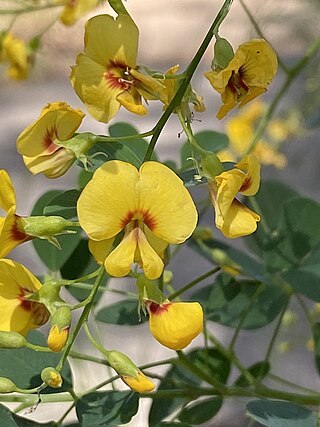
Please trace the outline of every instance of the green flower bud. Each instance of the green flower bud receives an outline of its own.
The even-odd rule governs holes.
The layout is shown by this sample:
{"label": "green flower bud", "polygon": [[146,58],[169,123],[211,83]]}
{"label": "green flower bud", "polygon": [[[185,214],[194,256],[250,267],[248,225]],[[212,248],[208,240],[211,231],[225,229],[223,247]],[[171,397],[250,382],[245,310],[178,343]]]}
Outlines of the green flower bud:
{"label": "green flower bud", "polygon": [[11,393],[17,391],[17,388],[15,384],[9,379],[4,377],[0,377],[0,393]]}
{"label": "green flower bud", "polygon": [[17,332],[7,331],[0,331],[0,348],[11,349],[23,348],[27,346],[27,341],[22,335]]}
{"label": "green flower bud", "polygon": [[215,153],[213,152],[206,151],[205,153],[202,153],[201,158],[202,175],[208,179],[209,180],[214,180],[216,175],[220,175],[223,171],[224,173],[224,168],[221,162]]}
{"label": "green flower bud", "polygon": [[211,64],[211,67],[213,71],[218,71],[227,67],[229,63],[234,56],[234,54],[233,49],[231,45],[226,39],[218,37],[215,43],[214,48],[214,57]]}
{"label": "green flower bud", "polygon": [[44,383],[53,388],[59,388],[61,387],[63,382],[62,378],[60,374],[55,368],[51,367],[47,367],[42,370],[41,374],[41,378]]}

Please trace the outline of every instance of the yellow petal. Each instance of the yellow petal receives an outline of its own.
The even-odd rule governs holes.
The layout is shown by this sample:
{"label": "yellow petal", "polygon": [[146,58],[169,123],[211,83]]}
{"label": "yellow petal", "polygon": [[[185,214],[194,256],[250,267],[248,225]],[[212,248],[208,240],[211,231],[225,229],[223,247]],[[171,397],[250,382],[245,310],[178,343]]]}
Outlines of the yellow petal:
{"label": "yellow petal", "polygon": [[233,170],[226,171],[215,177],[217,185],[217,190],[215,190],[213,183],[209,183],[210,194],[216,210],[216,214],[220,215],[224,218],[232,203],[234,199],[241,188],[243,184],[246,179],[246,174],[242,171],[238,169],[231,169]]}
{"label": "yellow petal", "polygon": [[73,25],[76,21],[98,5],[99,0],[77,0],[76,2],[72,1],[68,1],[60,17],[61,22],[65,25]]}
{"label": "yellow petal", "polygon": [[131,269],[131,265],[132,265],[134,261],[134,257],[138,242],[137,233],[139,229],[135,228],[126,235],[124,237],[118,246],[109,254],[104,263],[106,271],[112,276],[117,277],[123,277],[128,275]]}
{"label": "yellow petal", "polygon": [[236,168],[240,169],[246,174],[246,178],[243,182],[241,187],[239,191],[243,194],[247,196],[251,196],[256,194],[259,188],[260,184],[260,164],[257,158],[254,154],[249,154],[243,158],[237,165],[236,163]]}
{"label": "yellow petal", "polygon": [[203,326],[203,311],[201,305],[196,302],[179,302],[175,303],[165,303],[160,306],[154,303],[151,303],[148,308],[150,318],[149,321],[150,329],[153,336],[163,345],[174,350],[180,350],[186,347],[197,336],[201,333]]}
{"label": "yellow petal", "polygon": [[52,351],[56,352],[60,352],[63,348],[68,338],[69,331],[69,327],[66,327],[61,329],[56,325],[54,325],[50,330],[47,341],[48,345],[48,346]]}
{"label": "yellow petal", "polygon": [[239,115],[228,120],[226,124],[226,131],[230,141],[230,144],[232,148],[239,157],[246,153],[249,147],[253,140],[254,132],[253,124],[248,120]]}
{"label": "yellow petal", "polygon": [[184,186],[182,180],[169,168],[159,163],[150,161],[143,164],[140,169],[139,192],[140,197],[139,206],[139,210],[149,215],[150,221],[144,220],[145,223],[156,236],[169,243],[176,244],[184,242],[190,236],[194,230],[198,219],[197,211],[188,190]]}
{"label": "yellow petal", "polygon": [[166,86],[160,81],[146,74],[140,72],[134,69],[130,69],[130,75],[134,78],[137,89],[143,98],[148,99],[146,100],[158,99],[165,103],[169,102],[168,101],[168,96]]}
{"label": "yellow petal", "polygon": [[15,215],[15,209],[11,208],[8,213],[4,221],[1,222],[0,227],[0,258],[7,256],[9,252],[19,245],[31,239],[31,237],[25,234],[19,220],[19,216]]}
{"label": "yellow petal", "polygon": [[57,178],[61,176],[67,172],[72,165],[76,159],[74,152],[71,151],[64,148],[60,148],[50,155],[31,157],[23,156],[23,159],[26,166],[32,174],[44,173],[47,178]]}
{"label": "yellow petal", "polygon": [[112,238],[122,230],[130,220],[130,214],[133,214],[138,208],[139,195],[138,197],[137,183],[139,179],[139,174],[137,169],[133,165],[121,161],[116,160],[107,162],[99,168],[98,168],[78,199],[78,211],[79,221],[82,227],[91,239],[96,240],[103,240]]}
{"label": "yellow petal", "polygon": [[112,61],[122,62],[130,68],[135,68],[136,64],[137,51],[138,47],[139,31],[131,17],[124,15],[119,15],[116,20],[112,16],[104,14],[96,16],[92,18],[86,23],[85,32],[85,49],[84,53],[94,61],[104,67]]}
{"label": "yellow petal", "polygon": [[162,260],[160,257],[150,244],[147,239],[145,235],[141,229],[137,229],[137,233],[138,247],[139,253],[141,260],[141,265],[144,271],[146,277],[151,280],[154,280],[160,277],[163,271],[164,265]]}
{"label": "yellow petal", "polygon": [[74,109],[64,102],[55,102],[47,105],[41,112],[40,116],[25,129],[19,136],[17,140],[17,149],[20,154],[29,157],[33,157],[46,155],[50,155],[60,148],[56,144],[57,141],[65,141],[71,138],[80,125],[84,117],[84,113],[78,109]]}
{"label": "yellow petal", "polygon": [[139,393],[143,393],[153,391],[155,388],[155,384],[139,370],[137,376],[137,377],[122,376],[121,378],[132,390],[137,392]]}
{"label": "yellow petal", "polygon": [[124,91],[119,94],[116,99],[119,103],[129,111],[136,114],[141,115],[145,115],[147,114],[147,110],[142,104],[141,96],[140,95],[134,87],[129,90]]}
{"label": "yellow petal", "polygon": [[12,208],[15,213],[16,207],[16,199],[14,190],[11,179],[7,171],[2,169],[1,171],[0,169],[0,208],[1,208],[6,212],[7,212]]}
{"label": "yellow petal", "polygon": [[89,239],[89,249],[91,253],[92,253],[98,263],[100,264],[104,263],[104,262],[106,258],[109,254],[113,246],[114,241],[114,237],[110,239],[103,240],[99,241],[96,241]]}
{"label": "yellow petal", "polygon": [[13,36],[9,33],[7,33],[2,41],[2,48],[4,52],[5,60],[9,62],[9,67],[7,73],[9,78],[17,80],[23,80],[27,78],[29,73],[28,51],[25,42],[22,40]]}
{"label": "yellow petal", "polygon": [[252,234],[256,230],[257,226],[257,222],[260,221],[260,216],[242,204],[236,199],[235,199],[224,217],[216,214],[216,223],[217,227],[221,230],[224,235],[229,238],[235,238],[244,236]]}

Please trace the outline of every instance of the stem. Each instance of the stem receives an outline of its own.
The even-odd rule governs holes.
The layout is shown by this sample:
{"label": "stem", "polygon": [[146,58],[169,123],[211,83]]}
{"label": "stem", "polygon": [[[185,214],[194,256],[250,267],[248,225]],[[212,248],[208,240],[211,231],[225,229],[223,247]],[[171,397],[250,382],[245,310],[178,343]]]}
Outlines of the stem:
{"label": "stem", "polygon": [[168,298],[169,300],[173,300],[174,299],[197,284],[202,281],[214,274],[218,272],[222,268],[218,267],[215,267],[215,268],[200,276],[187,284],[183,287],[177,291],[171,294]]}
{"label": "stem", "polygon": [[[103,135],[98,135],[92,134],[90,135],[90,139],[95,143],[104,142],[108,143],[109,142],[114,142],[123,141],[142,138],[152,136],[154,132],[154,130],[150,130],[142,133],[124,136],[120,136],[114,137]],[[80,135],[82,134],[78,134],[76,135]]]}
{"label": "stem", "polygon": [[90,311],[93,304],[94,298],[98,290],[104,275],[104,266],[100,266],[99,273],[96,279],[95,283],[89,296],[86,300],[88,301],[87,305],[85,306],[78,322],[76,326],[74,331],[70,334],[65,348],[61,358],[56,368],[57,371],[61,371],[64,363],[79,332],[82,326],[87,320],[89,316]]}
{"label": "stem", "polygon": [[222,22],[226,18],[233,0],[226,0],[222,6],[203,41],[191,62],[190,63],[185,72],[185,76],[181,84],[174,97],[160,118],[153,130],[154,132],[144,159],[144,162],[150,160],[158,139],[166,123],[176,107],[181,103],[184,94],[187,89],[192,77],[198,66],[198,65],[202,58],[214,35],[218,30]]}
{"label": "stem", "polygon": [[6,9],[0,10],[0,15],[19,15],[27,13],[33,13],[31,12],[42,10],[65,6],[65,2],[62,1],[60,2],[50,4],[35,6],[31,6],[19,9]]}

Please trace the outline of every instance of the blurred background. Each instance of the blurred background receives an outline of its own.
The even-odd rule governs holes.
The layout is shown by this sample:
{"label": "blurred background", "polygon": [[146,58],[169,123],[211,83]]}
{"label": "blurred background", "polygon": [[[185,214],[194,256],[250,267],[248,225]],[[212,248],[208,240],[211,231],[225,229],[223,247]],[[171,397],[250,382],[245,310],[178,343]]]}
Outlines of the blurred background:
{"label": "blurred background", "polygon": [[[61,12],[61,7],[18,16],[10,29],[16,36],[25,40],[44,32],[33,70],[28,80],[20,82],[10,81],[6,76],[6,64],[0,64],[0,167],[9,171],[15,187],[19,215],[28,215],[39,196],[48,189],[67,189],[76,187],[76,167],[58,180],[49,180],[43,176],[31,176],[14,148],[17,137],[24,128],[38,117],[42,109],[48,102],[63,101],[86,112],[85,108],[74,92],[69,81],[70,66],[74,64],[77,54],[82,51],[85,20],[98,13],[113,13],[108,4],[103,4],[70,27],[66,27],[58,20],[54,22]],[[178,63],[182,71],[191,60],[222,4],[221,0],[163,0],[159,2],[146,2],[142,0],[128,0],[125,5],[141,30],[138,63],[163,71]],[[320,123],[320,102],[319,55],[316,56],[293,83],[275,111],[277,117],[290,117],[294,131],[289,132],[280,150],[287,157],[287,167],[283,169],[264,165],[262,172],[263,179],[276,178],[290,185],[302,194],[320,200],[319,169],[320,146],[318,140],[318,127]],[[245,4],[258,24],[265,38],[270,42],[285,65],[290,67],[303,56],[310,45],[319,35],[320,0],[289,0],[285,2],[244,0]],[[298,321],[292,331],[279,340],[279,351],[272,356],[278,373],[303,385],[318,389],[320,384],[314,369],[312,355],[305,346],[308,337],[303,316],[297,311]],[[163,348],[150,337],[147,324],[132,328],[102,325],[101,336],[105,343],[125,352],[138,364],[155,361],[172,355],[171,351]],[[204,97],[207,111],[196,117],[193,126],[195,132],[207,129],[224,132],[227,118],[219,122],[215,117],[221,100],[203,76],[203,72],[209,70],[212,57],[212,45],[207,51],[192,82],[194,90]],[[227,38],[235,49],[248,39],[260,37],[240,1],[235,0],[230,12],[220,29],[220,36]],[[193,253],[187,248],[182,249],[170,267],[173,271],[177,288],[213,266]],[[242,333],[239,348],[240,359],[248,366],[263,357],[273,326],[254,331]],[[172,115],[158,143],[157,150],[162,160],[178,160],[180,145],[184,140],[178,120]],[[245,400],[233,399],[226,402],[223,409],[210,426],[234,427],[245,426],[248,422],[244,415]],[[142,132],[152,129],[162,111],[161,105],[151,103],[148,117],[135,116],[122,109],[111,123],[126,121]],[[74,364],[77,390],[83,390],[100,381],[109,372],[103,367],[93,370],[91,366],[79,362]],[[37,258],[31,244],[27,243],[14,251],[12,257],[25,265],[36,274],[43,274],[43,266]],[[79,130],[104,134],[108,132],[107,125],[94,121],[88,114]],[[49,420],[62,410],[59,405],[50,405],[51,414],[41,404],[32,417],[38,420]],[[272,100],[284,81],[284,74],[281,70],[262,100],[267,103]],[[211,323],[210,328],[222,342],[228,342],[233,331]],[[145,400],[143,409],[128,425],[137,427],[146,425],[146,412],[150,402]],[[0,31],[6,30],[12,22],[12,16],[0,14]],[[9,0],[0,2],[0,10],[15,7],[18,2]],[[93,352],[82,335],[78,345],[82,351]],[[129,280],[117,281],[113,284],[127,290],[133,287]],[[281,342],[292,342],[291,332],[298,343],[295,349],[280,346]],[[110,304],[120,298],[108,294],[100,304]],[[207,189],[197,188],[193,194],[197,197],[203,197]],[[212,211],[205,219],[205,224],[214,227]],[[192,345],[202,344],[202,339],[198,338]],[[303,362],[303,372],[298,369]]]}

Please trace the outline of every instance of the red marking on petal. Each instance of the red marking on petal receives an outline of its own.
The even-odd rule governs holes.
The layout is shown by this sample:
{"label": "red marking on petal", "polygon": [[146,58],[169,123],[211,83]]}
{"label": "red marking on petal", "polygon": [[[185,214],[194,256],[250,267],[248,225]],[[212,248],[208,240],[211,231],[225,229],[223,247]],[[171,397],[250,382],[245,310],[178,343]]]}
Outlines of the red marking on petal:
{"label": "red marking on petal", "polygon": [[239,191],[239,192],[243,192],[247,190],[251,187],[252,183],[252,179],[249,177],[245,179]]}
{"label": "red marking on petal", "polygon": [[156,219],[149,211],[145,211],[144,213],[143,211],[143,221],[148,227],[151,231],[154,229],[157,223]]}
{"label": "red marking on petal", "polygon": [[10,239],[16,241],[20,242],[24,242],[28,240],[30,240],[34,237],[28,235],[19,229],[19,226],[18,221],[20,217],[18,215],[14,215],[15,219],[15,221],[11,229],[10,234]]}
{"label": "red marking on petal", "polygon": [[106,80],[109,87],[113,89],[120,89],[124,91],[129,89],[133,81],[128,71],[130,67],[122,61],[110,61],[106,68],[104,75],[105,80]]}
{"label": "red marking on petal", "polygon": [[43,139],[43,144],[47,152],[51,154],[52,153],[56,151],[59,147],[54,142],[55,139],[57,139],[57,131],[55,127],[50,128],[52,129],[47,129],[46,133]]}
{"label": "red marking on petal", "polygon": [[156,219],[149,211],[145,211],[141,210],[142,211],[129,211],[125,217],[121,219],[120,224],[120,225],[122,229],[133,220],[139,220],[143,221],[145,225],[147,225],[150,230],[152,231],[155,227],[157,223]]}
{"label": "red marking on petal", "polygon": [[26,311],[29,311],[30,313],[32,306],[32,301],[25,299],[25,295],[30,294],[30,292],[28,289],[21,287],[20,288],[20,292],[18,296],[18,298],[20,301],[20,307]]}
{"label": "red marking on petal", "polygon": [[148,304],[148,311],[154,315],[160,315],[164,312],[168,311],[170,305],[171,307],[172,303],[161,304],[161,305],[158,304],[154,302],[152,302]]}

